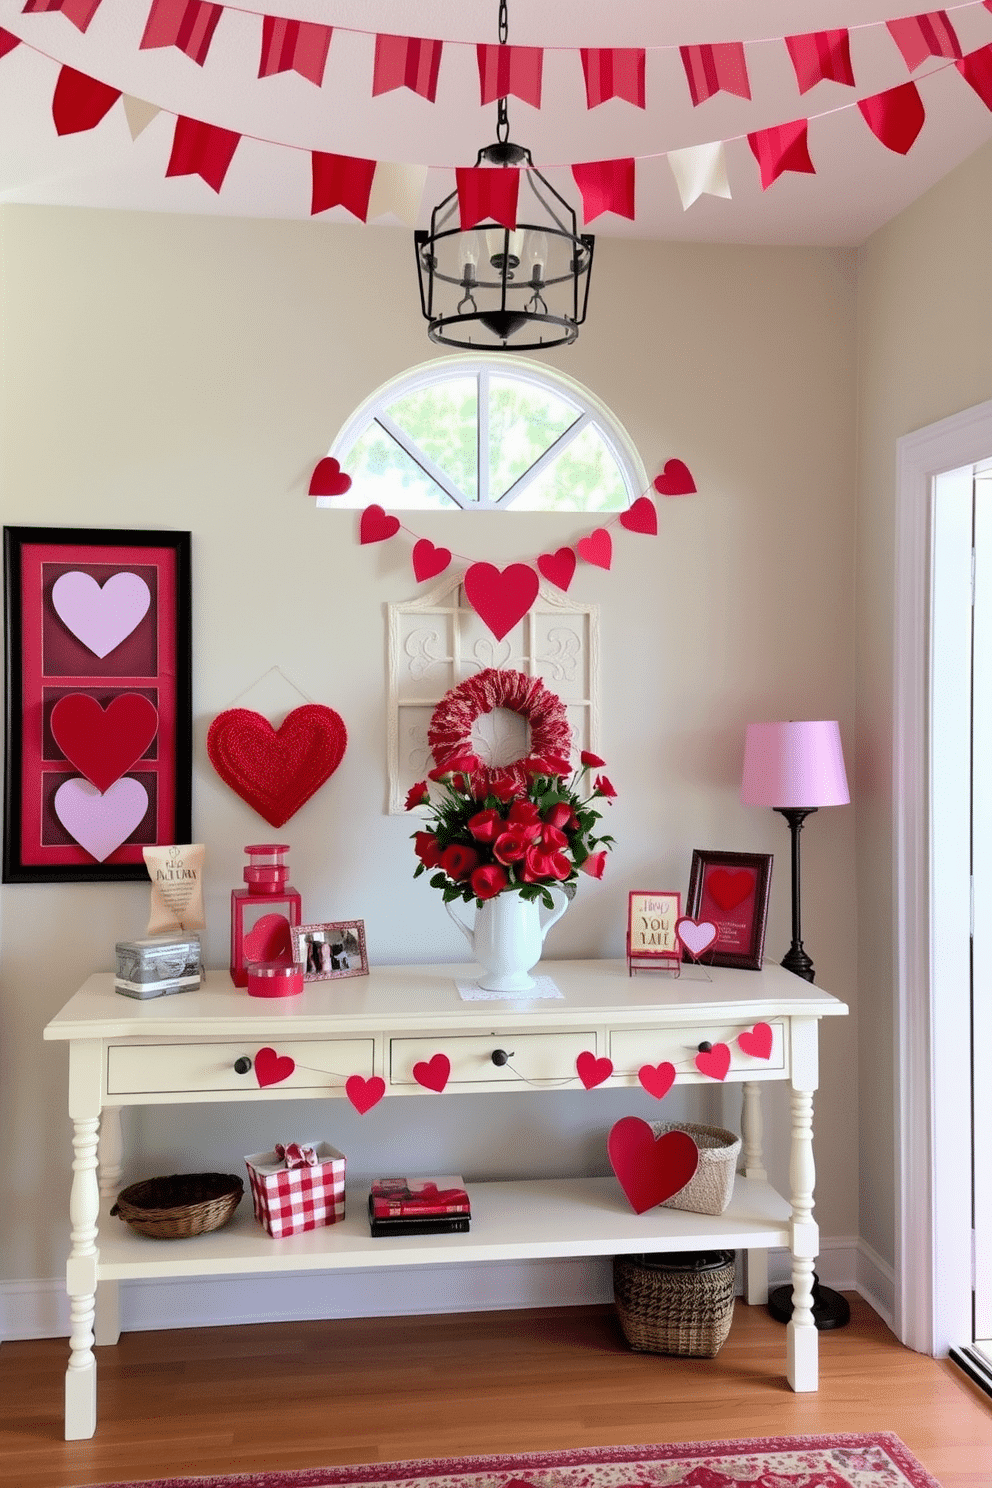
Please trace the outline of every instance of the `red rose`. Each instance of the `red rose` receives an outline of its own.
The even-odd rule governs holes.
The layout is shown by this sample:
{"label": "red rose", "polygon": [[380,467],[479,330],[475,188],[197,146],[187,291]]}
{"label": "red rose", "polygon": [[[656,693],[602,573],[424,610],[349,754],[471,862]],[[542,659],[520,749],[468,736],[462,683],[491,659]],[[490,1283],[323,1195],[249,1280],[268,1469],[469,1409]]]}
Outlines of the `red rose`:
{"label": "red rose", "polygon": [[476,754],[470,752],[466,752],[449,758],[444,763],[444,769],[448,772],[460,772],[469,774],[478,771],[482,768],[482,763]]}
{"label": "red rose", "polygon": [[582,751],[580,758],[581,764],[585,767],[600,768],[604,766],[606,762],[596,754],[590,751]]}
{"label": "red rose", "polygon": [[473,847],[455,842],[445,849],[441,855],[439,865],[452,880],[459,881],[468,877],[479,863],[479,855]]}
{"label": "red rose", "polygon": [[617,793],[607,777],[602,775],[597,777],[594,782],[594,793],[603,797],[610,798],[615,798]]}
{"label": "red rose", "polygon": [[427,781],[420,781],[408,791],[404,808],[408,811],[419,805],[428,803],[429,798]]}
{"label": "red rose", "polygon": [[506,777],[502,778],[491,778],[488,783],[488,793],[505,802],[514,801],[520,794],[520,789],[518,785],[512,778]]}
{"label": "red rose", "polygon": [[528,849],[523,863],[517,866],[518,876],[526,883],[538,882],[544,879],[564,880],[571,874],[572,865],[563,853],[553,851],[545,852],[535,845]]}
{"label": "red rose", "polygon": [[589,855],[579,866],[582,871],[597,879],[602,879],[605,869],[607,856],[605,851],[598,851]]}
{"label": "red rose", "polygon": [[470,833],[478,841],[485,843],[491,843],[504,829],[505,823],[496,808],[489,808],[478,813],[469,819],[467,826]]}
{"label": "red rose", "polygon": [[414,834],[415,852],[426,868],[433,868],[439,866],[441,861],[441,857],[436,838],[433,834],[427,831],[419,831]]}
{"label": "red rose", "polygon": [[545,823],[541,828],[538,844],[543,851],[558,851],[568,846],[567,836],[555,826]]}
{"label": "red rose", "polygon": [[571,807],[565,802],[560,802],[548,808],[544,814],[544,824],[563,831],[568,830],[577,825],[577,819]]}
{"label": "red rose", "polygon": [[522,860],[531,844],[533,839],[526,829],[515,828],[504,832],[496,838],[492,847],[493,853],[497,861],[505,865],[511,865]]}
{"label": "red rose", "polygon": [[477,898],[484,900],[494,897],[509,885],[509,877],[505,869],[498,864],[489,864],[477,868],[472,872],[470,880],[472,888]]}
{"label": "red rose", "polygon": [[541,821],[540,811],[536,804],[528,799],[519,799],[514,801],[508,814],[508,821],[512,824],[535,824]]}

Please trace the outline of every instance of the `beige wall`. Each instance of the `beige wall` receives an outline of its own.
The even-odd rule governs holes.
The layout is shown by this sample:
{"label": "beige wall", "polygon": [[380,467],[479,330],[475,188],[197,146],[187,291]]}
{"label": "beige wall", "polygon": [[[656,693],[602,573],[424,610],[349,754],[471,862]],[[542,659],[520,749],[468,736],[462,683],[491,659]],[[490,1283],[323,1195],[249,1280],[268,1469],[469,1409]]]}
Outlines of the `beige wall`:
{"label": "beige wall", "polygon": [[[385,816],[385,604],[414,594],[405,541],[365,550],[354,541],[355,514],[316,511],[305,490],[310,470],[352,408],[382,381],[433,354],[420,317],[411,244],[400,230],[7,207],[0,215],[0,471],[5,524],[190,528],[194,537],[194,836],[207,844],[209,960],[225,963],[229,890],[240,881],[243,843],[257,839],[261,822],[210,771],[203,744],[208,721],[277,663],[304,692],[341,712],[351,741],[338,774],[283,830],[309,918],[364,917],[373,960],[461,959],[463,946],[431,889],[413,882],[408,820]],[[600,240],[588,323],[577,344],[554,359],[616,410],[652,476],[673,455],[691,465],[699,495],[662,504],[658,539],[622,534],[611,574],[583,566],[571,592],[602,607],[602,750],[620,794],[611,818],[618,845],[603,882],[581,885],[581,906],[552,931],[551,955],[621,955],[627,889],[686,886],[694,846],[775,853],[767,951],[777,961],[789,943],[788,833],[780,816],[740,806],[737,796],[744,724],[753,718],[839,717],[848,752],[854,752],[855,292],[853,256],[841,252],[676,246]],[[1,1279],[58,1277],[65,1257],[68,1168],[64,1049],[41,1042],[42,1026],[93,968],[109,968],[115,939],[144,931],[148,891],[137,885],[4,887],[0,973]],[[605,1130],[619,1114],[657,1110],[640,1092],[507,1098],[498,1114],[463,1096],[449,1125],[425,1125],[437,1108],[397,1102],[379,1127],[392,1164],[487,1173],[603,1169]],[[221,1107],[138,1113],[130,1134],[148,1153],[126,1175],[229,1162],[287,1135],[326,1135],[365,1173],[382,1161],[359,1117],[339,1102],[259,1111]],[[804,833],[805,938],[824,986],[855,1005],[854,807],[821,812]],[[825,1027],[817,1114],[818,1214],[826,1236],[857,1234],[855,1017]],[[417,530],[460,551],[504,563],[578,538],[584,525],[565,515],[433,514],[417,518]],[[783,1092],[773,1092],[767,1129],[774,1177],[787,1184]]]}

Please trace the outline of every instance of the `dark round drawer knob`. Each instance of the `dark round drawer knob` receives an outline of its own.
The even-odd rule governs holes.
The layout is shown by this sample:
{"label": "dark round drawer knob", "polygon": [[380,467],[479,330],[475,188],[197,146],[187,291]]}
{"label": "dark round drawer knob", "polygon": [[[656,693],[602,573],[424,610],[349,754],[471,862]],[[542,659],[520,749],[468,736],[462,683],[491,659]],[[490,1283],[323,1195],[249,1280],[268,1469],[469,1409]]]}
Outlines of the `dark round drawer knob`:
{"label": "dark round drawer knob", "polygon": [[234,1068],[235,1072],[241,1075],[248,1073],[252,1067],[252,1061],[250,1057],[246,1056],[241,1056],[235,1061]]}
{"label": "dark round drawer knob", "polygon": [[502,1067],[506,1065],[511,1057],[513,1057],[512,1051],[509,1053],[502,1049],[495,1049],[491,1055],[491,1060],[494,1065],[498,1067]]}
{"label": "dark round drawer knob", "polygon": [[705,1053],[711,1052],[713,1047],[711,1041],[705,1040],[697,1044],[698,1052]]}

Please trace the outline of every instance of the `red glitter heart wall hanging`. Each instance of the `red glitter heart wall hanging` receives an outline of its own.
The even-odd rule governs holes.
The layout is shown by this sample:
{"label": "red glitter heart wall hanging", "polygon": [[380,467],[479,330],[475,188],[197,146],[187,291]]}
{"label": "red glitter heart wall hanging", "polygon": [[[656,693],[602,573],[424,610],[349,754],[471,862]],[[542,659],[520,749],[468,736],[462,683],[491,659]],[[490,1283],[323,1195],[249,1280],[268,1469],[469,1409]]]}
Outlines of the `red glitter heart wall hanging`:
{"label": "red glitter heart wall hanging", "polygon": [[345,752],[348,737],[343,721],[333,709],[319,704],[305,704],[289,713],[277,731],[259,712],[240,708],[225,710],[214,719],[207,734],[207,754],[220,778],[273,827],[280,827],[293,816],[336,770]]}

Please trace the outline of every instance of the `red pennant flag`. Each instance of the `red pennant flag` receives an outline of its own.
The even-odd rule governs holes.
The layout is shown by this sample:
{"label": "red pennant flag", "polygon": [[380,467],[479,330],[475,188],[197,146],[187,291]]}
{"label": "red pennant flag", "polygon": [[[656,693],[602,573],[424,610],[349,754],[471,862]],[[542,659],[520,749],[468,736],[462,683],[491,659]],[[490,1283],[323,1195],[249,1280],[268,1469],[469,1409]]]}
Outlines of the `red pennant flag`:
{"label": "red pennant flag", "polygon": [[213,35],[224,7],[204,0],[153,0],[139,49],[175,46],[201,66],[205,61]]}
{"label": "red pennant flag", "polygon": [[265,15],[263,19],[261,52],[258,78],[293,71],[320,87],[322,82],[332,35],[332,27],[313,23]]}
{"label": "red pennant flag", "polygon": [[800,93],[804,94],[822,80],[830,80],[850,86],[855,84],[850,55],[849,32],[845,29],[785,37],[785,42],[795,71]]}
{"label": "red pennant flag", "polygon": [[910,82],[865,99],[859,100],[858,107],[873,133],[890,150],[905,155],[913,145],[923,126],[925,115],[923,103],[915,83]]}
{"label": "red pennant flag", "polygon": [[945,10],[930,13],[887,21],[886,26],[897,45],[909,70],[913,71],[925,60],[931,56],[959,59],[962,55],[960,44]]}
{"label": "red pennant flag", "polygon": [[[955,63],[961,74],[982,100],[986,107],[992,110],[992,44],[969,53]],[[992,0],[986,0],[987,8],[992,9]]]}
{"label": "red pennant flag", "polygon": [[0,58],[6,55],[20,44],[20,39],[12,34],[1,28],[0,29]]}
{"label": "red pennant flag", "polygon": [[365,223],[376,167],[376,161],[314,151],[312,155],[312,193],[311,216],[340,204],[356,217]]}
{"label": "red pennant flag", "polygon": [[712,45],[681,46],[680,52],[694,107],[697,106],[721,90],[749,100],[751,96],[743,43],[731,42]]}
{"label": "red pennant flag", "polygon": [[477,54],[482,105],[486,105],[511,93],[538,109],[541,105],[543,50],[539,48],[479,44]]}
{"label": "red pennant flag", "polygon": [[803,119],[748,134],[749,145],[761,169],[761,186],[764,191],[785,171],[815,174],[815,169],[808,153],[807,138],[808,120]]}
{"label": "red pennant flag", "polygon": [[515,230],[520,172],[518,168],[469,167],[456,169],[456,182],[459,202],[461,231],[467,230],[490,218],[510,230]]}
{"label": "red pennant flag", "polygon": [[176,123],[172,150],[165,176],[199,175],[209,186],[219,193],[232,158],[241,136],[237,133],[180,115]]}
{"label": "red pennant flag", "polygon": [[435,102],[439,69],[443,46],[441,41],[390,35],[377,35],[376,42],[372,96],[406,87],[431,102]]}
{"label": "red pennant flag", "polygon": [[640,108],[645,109],[645,49],[581,49],[581,57],[584,74],[588,109],[593,108],[614,97],[618,97]]}
{"label": "red pennant flag", "polygon": [[98,124],[121,95],[121,90],[110,87],[67,66],[62,66],[53,94],[52,114],[58,136],[90,130]]}
{"label": "red pennant flag", "polygon": [[607,161],[581,163],[572,165],[572,173],[582,195],[584,220],[587,224],[606,210],[633,220],[635,215],[635,160],[631,157]]}
{"label": "red pennant flag", "polygon": [[62,12],[81,32],[85,32],[102,0],[27,0],[22,9],[22,14]]}

